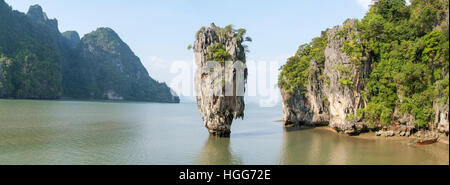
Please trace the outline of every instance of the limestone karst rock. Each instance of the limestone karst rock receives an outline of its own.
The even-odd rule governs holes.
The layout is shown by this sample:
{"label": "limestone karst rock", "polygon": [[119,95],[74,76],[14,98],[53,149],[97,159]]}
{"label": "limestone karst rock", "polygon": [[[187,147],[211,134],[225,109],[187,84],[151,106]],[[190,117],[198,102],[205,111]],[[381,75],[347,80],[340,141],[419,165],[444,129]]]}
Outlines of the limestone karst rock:
{"label": "limestone karst rock", "polygon": [[63,81],[64,89],[68,91],[65,95],[69,97],[84,99],[100,99],[115,100],[138,101],[160,102],[171,103],[179,103],[179,97],[164,83],[159,82],[150,77],[148,72],[139,59],[130,48],[119,36],[115,31],[110,28],[98,28],[96,31],[86,34],[76,46],[73,51],[74,60],[67,62],[64,68],[64,77]]}
{"label": "limestone karst rock", "polygon": [[[326,88],[326,96],[329,102],[330,126],[335,129],[350,134],[355,133],[363,127],[360,125],[356,125],[356,120],[352,120],[352,116],[356,115],[358,108],[363,108],[365,103],[361,93],[366,89],[365,82],[370,73],[370,58],[364,53],[362,59],[357,59],[358,62],[353,61],[351,56],[344,52],[342,50],[345,40],[359,42],[359,40],[354,20],[348,20],[344,25],[335,27],[327,32],[328,36],[328,44],[325,50],[325,68],[324,73],[328,76],[329,84]],[[345,34],[340,36],[339,33],[343,33]]]}
{"label": "limestone karst rock", "polygon": [[365,101],[361,94],[365,88],[365,81],[370,73],[370,57],[364,54],[358,59],[359,63],[354,62],[350,56],[342,50],[345,41],[354,41],[358,42],[357,33],[354,20],[350,19],[341,26],[337,26],[326,31],[323,36],[327,46],[322,47],[324,57],[323,61],[311,60],[309,63],[308,82],[304,83],[304,87],[296,90],[292,93],[288,93],[286,89],[281,88],[284,117],[286,124],[303,125],[320,125],[327,124],[336,130],[349,134],[353,134],[360,131],[365,128],[365,125],[358,124],[355,120],[349,119],[356,114],[357,109],[364,106]]}
{"label": "limestone karst rock", "polygon": [[58,99],[62,98],[75,99],[81,99],[141,101],[177,103],[180,101],[178,96],[164,83],[159,82],[149,76],[147,69],[143,66],[140,60],[114,30],[107,28],[101,28],[81,38],[76,31],[59,32],[57,19],[50,19],[39,4],[31,6],[26,14],[12,9],[4,0],[0,0],[0,98],[37,99]]}
{"label": "limestone karst rock", "polygon": [[[358,134],[365,131],[382,129],[382,132],[395,133],[401,136],[407,136],[422,129],[448,136],[449,128],[448,65],[448,36],[443,36],[448,30],[448,10],[440,6],[442,13],[433,24],[429,25],[428,31],[424,31],[410,37],[402,38],[408,34],[400,33],[390,41],[369,41],[376,36],[367,34],[369,23],[365,17],[361,22],[350,18],[342,25],[324,31],[320,37],[314,38],[312,42],[302,45],[294,56],[290,58],[282,68],[279,80],[282,98],[285,125],[319,125],[326,124],[337,131],[352,135]],[[385,44],[387,49],[381,52],[372,44]],[[442,51],[439,55],[431,51]],[[417,1],[415,7],[421,4]]]}
{"label": "limestone karst rock", "polygon": [[229,136],[232,122],[235,119],[244,117],[244,113],[245,105],[243,93],[245,91],[245,87],[247,72],[245,65],[246,55],[246,46],[241,43],[251,40],[244,37],[246,31],[244,29],[234,30],[231,25],[224,28],[217,27],[212,23],[208,29],[204,27],[197,32],[196,39],[193,47],[195,58],[195,62],[197,69],[195,73],[195,87],[197,103],[206,128],[208,129],[211,135],[225,137]]}
{"label": "limestone karst rock", "polygon": [[[292,125],[296,126],[301,125],[310,125],[308,126],[317,125],[328,124],[329,120],[328,106],[328,102],[323,98],[325,95],[325,82],[319,78],[320,74],[318,73],[313,73],[308,79],[308,83],[306,87],[306,94],[299,90],[295,91],[293,94],[287,93],[285,89],[281,88],[282,103],[283,113],[283,120],[285,120],[287,125]],[[318,63],[314,59],[310,63],[311,69],[315,71],[319,71]]]}

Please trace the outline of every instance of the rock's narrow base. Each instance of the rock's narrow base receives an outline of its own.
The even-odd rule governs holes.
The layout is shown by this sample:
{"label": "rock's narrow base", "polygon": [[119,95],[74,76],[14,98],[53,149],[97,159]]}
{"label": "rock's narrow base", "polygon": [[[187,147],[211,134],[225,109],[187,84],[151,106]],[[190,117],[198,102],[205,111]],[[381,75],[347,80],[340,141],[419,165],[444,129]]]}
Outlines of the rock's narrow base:
{"label": "rock's narrow base", "polygon": [[211,136],[220,137],[230,137],[231,133],[231,131],[223,131],[213,130],[209,130],[209,132]]}
{"label": "rock's narrow base", "polygon": [[202,27],[197,34],[193,47],[195,59],[195,63],[197,68],[194,79],[197,104],[205,126],[212,136],[225,137],[229,137],[231,132],[231,126],[234,119],[244,118],[244,111],[245,107],[244,96],[247,71],[245,64],[245,59],[246,46],[242,44],[244,40],[245,29],[234,30],[231,25],[224,28],[217,27],[213,24],[208,28]]}

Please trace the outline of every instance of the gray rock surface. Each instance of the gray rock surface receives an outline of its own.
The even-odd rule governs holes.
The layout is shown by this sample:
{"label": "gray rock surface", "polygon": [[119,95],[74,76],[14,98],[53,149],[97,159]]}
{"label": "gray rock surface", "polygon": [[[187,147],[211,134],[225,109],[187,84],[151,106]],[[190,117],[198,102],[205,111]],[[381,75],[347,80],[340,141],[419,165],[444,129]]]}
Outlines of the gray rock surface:
{"label": "gray rock surface", "polygon": [[[245,107],[244,96],[241,96],[235,92],[231,95],[225,93],[225,87],[233,87],[233,89],[239,88],[239,83],[234,80],[238,77],[239,71],[233,71],[227,74],[224,64],[212,63],[208,63],[207,58],[208,52],[208,47],[219,42],[231,57],[231,65],[238,64],[238,61],[245,63],[245,48],[241,45],[241,41],[237,39],[234,31],[217,27],[213,24],[208,28],[202,28],[198,33],[193,47],[195,58],[195,62],[197,69],[195,73],[195,87],[197,104],[203,119],[205,127],[207,128],[211,135],[226,137],[230,135],[230,131],[233,119],[244,118],[244,111]],[[217,67],[221,70],[223,75],[218,75],[217,71],[210,70],[211,65]],[[247,75],[246,69],[242,74],[246,77]]]}
{"label": "gray rock surface", "polygon": [[436,125],[437,129],[438,132],[445,133],[448,135],[449,131],[449,101],[447,100],[448,101],[444,104],[436,102],[434,102],[434,109],[435,113],[434,124]]}
{"label": "gray rock surface", "polygon": [[[360,108],[364,107],[366,102],[364,100],[361,93],[365,88],[365,81],[368,77],[370,73],[370,63],[368,59],[358,64],[353,63],[347,53],[342,51],[344,41],[348,41],[355,40],[359,43],[359,38],[351,38],[350,34],[357,35],[355,20],[348,20],[342,26],[338,26],[328,31],[328,45],[325,50],[325,73],[330,80],[326,90],[326,96],[328,97],[329,105],[330,121],[329,123],[331,128],[350,134],[358,132],[357,120],[349,120],[348,115],[356,115],[356,111]],[[339,81],[343,79],[351,81],[352,85],[344,85]],[[344,35],[342,36],[338,33],[343,31]]]}
{"label": "gray rock surface", "polygon": [[[357,65],[353,63],[347,53],[342,50],[345,41],[355,40],[359,42],[358,38],[351,38],[356,35],[355,20],[348,20],[344,25],[335,27],[327,31],[328,40],[328,44],[325,50],[325,60],[324,73],[327,78],[320,78],[320,71],[315,61],[311,61],[309,70],[313,72],[309,77],[306,89],[306,93],[296,92],[292,96],[286,93],[284,89],[281,89],[285,124],[294,124],[321,125],[326,124],[338,131],[348,134],[354,134],[363,130],[367,127],[356,119],[348,119],[348,117],[355,117],[357,109],[365,106],[366,102],[362,96],[361,92],[365,89],[365,82],[370,72],[370,57],[366,56],[366,60]],[[346,85],[342,84],[341,79],[351,81],[352,85]]]}
{"label": "gray rock surface", "polygon": [[[323,98],[325,95],[324,87],[325,85],[323,80],[319,80],[319,75],[315,72],[308,80],[307,91],[304,95],[299,89],[292,95],[291,95],[281,88],[283,115],[283,119],[286,123],[286,125],[295,125],[293,126],[307,125],[311,126],[318,125],[327,125],[329,121],[328,102]],[[311,61],[310,65],[312,70],[314,69],[319,70],[315,61]]]}

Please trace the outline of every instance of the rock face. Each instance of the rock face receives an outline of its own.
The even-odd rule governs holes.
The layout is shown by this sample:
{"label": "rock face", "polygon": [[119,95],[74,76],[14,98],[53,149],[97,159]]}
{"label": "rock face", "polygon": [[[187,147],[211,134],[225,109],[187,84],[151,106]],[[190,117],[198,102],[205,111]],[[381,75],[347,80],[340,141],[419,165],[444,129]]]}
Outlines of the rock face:
{"label": "rock face", "polygon": [[[245,106],[243,94],[240,94],[238,89],[244,90],[245,81],[247,74],[244,66],[229,69],[225,66],[233,66],[240,65],[245,63],[245,46],[242,45],[242,38],[243,34],[238,33],[230,27],[225,29],[217,27],[213,24],[208,28],[202,28],[198,33],[193,47],[197,69],[195,76],[195,86],[197,103],[206,128],[208,129],[211,135],[226,137],[230,135],[231,124],[234,119],[243,118]],[[226,88],[232,88],[232,94],[226,93]],[[220,55],[221,52],[223,57],[210,57]]]}
{"label": "rock face", "polygon": [[[352,134],[363,128],[363,125],[356,125],[356,120],[352,119],[358,109],[364,107],[365,102],[362,97],[361,93],[365,88],[365,79],[367,79],[370,73],[370,63],[368,57],[360,63],[356,64],[352,60],[348,54],[342,51],[345,41],[350,42],[359,42],[359,38],[351,38],[356,37],[357,33],[354,20],[349,20],[344,23],[344,25],[335,27],[327,32],[328,36],[328,45],[325,50],[325,74],[328,76],[329,84],[326,88],[326,97],[328,98],[329,104],[330,122],[329,120],[330,127],[334,128],[339,131],[342,131],[348,134]],[[338,35],[343,33],[343,35]]]}
{"label": "rock face", "polygon": [[[394,8],[392,1],[376,1],[366,15],[361,21],[349,19],[342,25],[324,31],[321,36],[314,38],[311,42],[301,45],[295,55],[289,58],[286,64],[282,66],[278,84],[281,90],[285,125],[317,125],[326,124],[337,131],[352,135],[367,131],[379,131],[378,135],[393,136],[409,136],[420,130],[424,130],[448,136],[449,127],[448,68],[448,21],[449,17],[448,0],[437,1],[432,5],[422,1],[415,1],[408,5],[401,1],[397,1],[398,7]],[[404,16],[390,14],[400,7],[406,8]],[[417,17],[429,17],[428,12],[431,8],[438,13],[425,20]],[[406,27],[398,23],[402,21],[413,23]],[[387,28],[388,23],[392,29]]]}
{"label": "rock face", "polygon": [[[391,124],[384,126],[380,124],[371,125],[370,128],[357,112],[367,107],[370,97],[369,92],[365,96],[363,93],[368,92],[367,83],[372,70],[373,57],[361,47],[361,43],[358,31],[355,24],[355,20],[348,20],[343,25],[335,27],[324,32],[326,36],[326,47],[314,48],[312,43],[310,50],[323,50],[323,54],[324,58],[322,62],[315,60],[314,57],[309,58],[308,54],[299,55],[300,58],[306,57],[306,60],[310,60],[308,68],[300,70],[298,66],[305,65],[304,60],[295,61],[294,65],[288,61],[281,74],[280,83],[284,115],[283,115],[286,125],[327,125],[339,132],[341,132],[351,135],[366,131],[370,129],[374,130],[383,129],[377,134],[388,136],[396,135],[403,136],[410,136],[419,129],[413,123],[417,120],[412,114],[401,110],[399,106],[395,107],[391,119]],[[436,131],[448,135],[449,129],[449,103],[448,99],[442,100],[444,93],[438,91],[437,97],[433,102],[433,119],[427,124],[426,129],[434,132]],[[293,88],[290,86],[284,87],[281,84],[288,82],[292,84],[302,80],[296,73],[303,73],[307,72],[307,82],[299,84],[293,93],[287,93]],[[447,83],[444,78],[448,78],[448,69],[442,69],[443,73],[442,81],[436,84]],[[347,50],[348,45],[352,46],[353,50]],[[397,94],[400,98],[402,94]],[[287,79],[286,73],[290,79]]]}
{"label": "rock face", "polygon": [[367,79],[370,72],[370,63],[368,57],[362,62],[358,63],[352,62],[351,57],[341,49],[344,47],[344,42],[359,42],[357,38],[352,38],[356,35],[355,20],[347,20],[344,25],[335,27],[326,31],[327,43],[324,53],[325,58],[322,72],[317,61],[311,60],[309,67],[308,83],[306,83],[306,92],[297,89],[293,95],[289,95],[285,89],[281,88],[285,124],[310,125],[322,125],[327,124],[338,131],[344,132],[348,134],[353,134],[365,128],[365,125],[357,124],[357,120],[351,119],[356,113],[357,109],[363,107],[365,103],[361,93],[365,88],[365,79]]}
{"label": "rock face", "polygon": [[[285,89],[281,88],[283,115],[286,125],[306,125],[310,126],[315,125],[321,125],[328,124],[329,120],[329,107],[328,102],[322,97],[325,97],[325,86],[324,81],[319,79],[319,73],[314,73],[309,77],[308,81],[306,94],[299,90],[295,91],[293,95],[288,94]],[[317,62],[313,60],[310,64],[310,68],[316,72],[320,70],[317,65]]]}
{"label": "rock face", "polygon": [[437,129],[439,132],[448,134],[449,132],[449,101],[447,100],[448,101],[444,104],[442,104],[435,102],[434,105],[435,117],[434,121],[436,126],[437,126]]}

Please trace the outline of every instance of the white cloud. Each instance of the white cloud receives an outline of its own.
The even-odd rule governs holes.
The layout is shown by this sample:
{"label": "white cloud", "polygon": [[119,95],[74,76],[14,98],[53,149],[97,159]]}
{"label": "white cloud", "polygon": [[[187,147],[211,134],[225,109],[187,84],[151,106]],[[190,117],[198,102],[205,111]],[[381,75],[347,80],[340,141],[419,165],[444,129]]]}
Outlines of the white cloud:
{"label": "white cloud", "polygon": [[[363,8],[365,9],[363,10],[367,10],[371,7],[369,6],[372,5],[374,0],[356,0],[359,5]],[[406,0],[406,4],[409,5],[410,5],[410,0]]]}
{"label": "white cloud", "polygon": [[168,75],[169,73],[170,62],[169,62],[162,58],[157,56],[147,56],[149,57],[144,57],[141,61],[142,63],[149,73],[150,76],[156,80],[160,81],[161,82],[166,82],[170,80],[170,75]]}
{"label": "white cloud", "polygon": [[373,2],[373,0],[356,0],[359,5],[366,10],[368,10],[370,6]]}
{"label": "white cloud", "polygon": [[158,70],[167,69],[168,67],[165,63],[164,59],[160,58],[162,57],[153,56],[149,56],[144,62],[144,66],[150,71],[150,70],[154,71],[153,70],[157,71]]}
{"label": "white cloud", "polygon": [[[150,76],[154,79],[161,82],[165,82],[171,89],[175,91],[177,95],[179,95],[182,102],[193,102],[195,97],[185,96],[182,94],[184,89],[180,89],[176,86],[174,86],[178,84],[173,84],[173,81],[177,79],[181,72],[186,72],[184,71],[177,71],[173,72],[172,70],[177,67],[179,68],[181,64],[187,64],[180,67],[182,67],[190,72],[192,71],[192,67],[193,63],[192,60],[178,60],[172,61],[162,57],[158,56],[148,56],[143,58],[141,61],[142,63],[149,73]],[[192,79],[190,79],[190,73],[186,74],[182,74],[185,81],[190,80],[187,85],[191,84]],[[185,84],[184,88],[189,88]]]}

